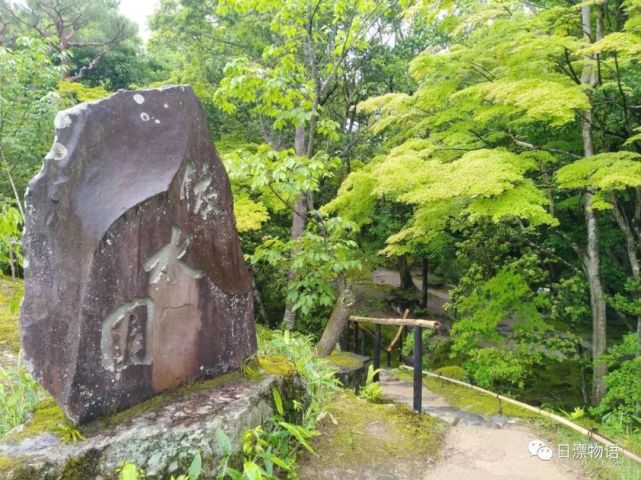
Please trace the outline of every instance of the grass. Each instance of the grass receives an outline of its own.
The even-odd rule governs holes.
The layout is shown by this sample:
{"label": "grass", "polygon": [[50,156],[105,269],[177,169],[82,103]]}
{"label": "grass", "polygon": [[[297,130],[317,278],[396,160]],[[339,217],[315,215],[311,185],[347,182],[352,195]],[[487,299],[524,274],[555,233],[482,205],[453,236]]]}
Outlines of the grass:
{"label": "grass", "polygon": [[7,433],[2,440],[17,442],[27,438],[33,437],[45,432],[50,432],[54,433],[63,426],[69,425],[62,410],[49,395],[46,398],[34,404],[31,404],[29,409],[26,410],[23,420],[27,417],[30,418],[22,425],[24,425],[19,431]]}
{"label": "grass", "polygon": [[[23,424],[32,412],[40,406],[44,407],[44,414],[42,420],[53,418],[47,408],[47,402],[54,403],[48,395],[26,371],[16,366],[11,362],[3,367],[0,366],[0,437],[19,425]],[[0,351],[7,353],[9,358],[14,358],[19,351],[20,345],[19,322],[19,308],[23,293],[24,284],[21,279],[13,280],[0,274]],[[56,416],[56,421],[60,421],[60,416]]]}
{"label": "grass", "polygon": [[37,407],[42,401],[49,401],[50,397],[48,395],[27,372],[14,367],[5,369],[0,368],[0,437],[19,425],[23,424],[29,416]]}
{"label": "grass", "polygon": [[8,351],[14,354],[18,353],[20,346],[19,323],[19,310],[20,304],[23,294],[24,282],[20,279],[12,280],[0,274],[0,348]]}

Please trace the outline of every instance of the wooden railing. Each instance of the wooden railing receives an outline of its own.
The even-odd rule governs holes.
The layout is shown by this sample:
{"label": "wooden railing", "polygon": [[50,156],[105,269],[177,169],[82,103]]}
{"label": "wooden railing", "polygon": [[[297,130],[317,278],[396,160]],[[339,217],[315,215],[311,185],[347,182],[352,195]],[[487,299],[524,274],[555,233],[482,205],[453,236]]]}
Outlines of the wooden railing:
{"label": "wooden railing", "polygon": [[[382,318],[358,316],[350,316],[349,320],[353,326],[353,340],[354,352],[358,350],[359,340],[359,331],[364,332],[361,338],[360,353],[364,354],[364,333],[373,334],[361,324],[370,323],[375,324],[373,366],[376,371],[380,368],[381,338],[381,325],[391,325],[399,327],[395,336],[385,350],[387,354],[387,365],[391,367],[391,353],[395,345],[399,342],[399,358],[402,362],[402,350],[403,338],[407,327],[413,327],[414,341],[413,363],[415,372],[413,380],[413,410],[420,413],[422,409],[422,374],[421,376],[423,347],[422,334],[423,329],[436,329],[440,328],[440,322],[434,320],[414,319],[407,319],[410,310],[406,310],[402,318]],[[373,380],[378,381],[378,372]]]}

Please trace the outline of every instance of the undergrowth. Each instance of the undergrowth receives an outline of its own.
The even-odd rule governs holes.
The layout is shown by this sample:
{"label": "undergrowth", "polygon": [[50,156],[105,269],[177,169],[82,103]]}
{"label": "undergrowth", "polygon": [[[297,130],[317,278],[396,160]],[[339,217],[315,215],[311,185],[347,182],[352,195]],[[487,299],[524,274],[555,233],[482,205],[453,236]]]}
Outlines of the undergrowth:
{"label": "undergrowth", "polygon": [[19,320],[19,314],[20,302],[23,296],[24,282],[20,279],[13,280],[4,276],[0,272],[0,349],[6,350],[12,354],[17,354],[20,347]]}
{"label": "undergrowth", "polygon": [[14,428],[24,423],[27,418],[40,402],[44,401],[48,396],[46,393],[30,375],[25,371],[16,367],[8,368],[0,368],[0,437]]}
{"label": "undergrowth", "polygon": [[[312,456],[316,454],[311,445],[311,439],[318,434],[316,425],[327,416],[326,404],[338,389],[339,383],[335,376],[336,368],[324,360],[316,357],[310,337],[259,328],[257,362],[247,362],[242,372],[249,377],[265,374],[288,375],[295,372],[303,379],[310,394],[307,404],[295,399],[289,405],[277,389],[272,390],[274,413],[270,419],[244,432],[240,457],[233,447],[230,438],[221,430],[210,440],[223,455],[221,462],[214,467],[214,471],[207,471],[200,460],[200,453],[195,456],[189,471],[174,478],[178,480],[196,480],[203,475],[221,480],[274,480],[280,478],[296,478],[296,464],[299,453],[302,449]],[[144,478],[144,472],[132,464],[124,464],[119,469],[119,480],[138,480]]]}

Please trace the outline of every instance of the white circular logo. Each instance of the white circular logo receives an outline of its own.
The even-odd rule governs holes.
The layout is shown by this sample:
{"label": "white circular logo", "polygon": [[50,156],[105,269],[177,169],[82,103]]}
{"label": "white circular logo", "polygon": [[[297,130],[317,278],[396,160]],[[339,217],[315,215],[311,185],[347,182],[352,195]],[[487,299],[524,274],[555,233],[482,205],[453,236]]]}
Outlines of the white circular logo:
{"label": "white circular logo", "polygon": [[553,455],[552,449],[546,446],[543,446],[537,450],[537,456],[540,460],[547,461],[548,461],[552,459]]}
{"label": "white circular logo", "polygon": [[534,440],[529,443],[528,450],[531,456],[536,456],[540,448],[545,446],[544,442],[540,440]]}

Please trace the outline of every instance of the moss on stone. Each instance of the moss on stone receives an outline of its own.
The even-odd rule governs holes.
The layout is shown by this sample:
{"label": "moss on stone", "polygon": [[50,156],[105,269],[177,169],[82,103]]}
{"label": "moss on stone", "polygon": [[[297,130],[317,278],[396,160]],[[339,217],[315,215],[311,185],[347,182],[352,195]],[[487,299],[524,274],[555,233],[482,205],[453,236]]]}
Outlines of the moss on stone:
{"label": "moss on stone", "polygon": [[19,307],[23,294],[24,282],[20,279],[13,280],[0,274],[0,347],[8,350],[14,353],[18,353],[20,346],[19,321]]}
{"label": "moss on stone", "polygon": [[11,471],[12,476],[12,480],[33,480],[43,478],[42,473],[38,468],[31,466],[20,466]]}
{"label": "moss on stone", "polygon": [[344,391],[327,408],[337,423],[332,422],[329,418],[321,424],[321,435],[316,438],[313,445],[319,457],[306,457],[301,463],[304,469],[310,469],[315,471],[341,469],[357,469],[364,465],[384,465],[410,462],[419,457],[436,457],[444,430],[443,424],[427,415],[418,415],[402,404],[373,404],[358,398],[353,393]]}
{"label": "moss on stone", "polygon": [[296,368],[291,362],[284,357],[280,356],[260,356],[258,359],[258,364],[261,371],[268,375],[285,376],[289,376],[296,373]]}
{"label": "moss on stone", "polygon": [[19,460],[17,459],[1,455],[0,456],[0,474],[3,474],[2,478],[10,471],[17,467],[19,464]]}
{"label": "moss on stone", "polygon": [[[242,379],[243,375],[237,370],[212,379],[197,381],[167,392],[160,394],[130,408],[79,427],[80,432],[85,436],[91,436],[103,430],[114,427],[144,413],[164,406],[182,397],[210,390],[224,384]],[[19,431],[7,434],[2,440],[16,442],[48,432],[56,434],[60,425],[70,425],[62,410],[51,397],[38,404],[30,418]],[[288,372],[293,371],[290,365]]]}
{"label": "moss on stone", "polygon": [[5,441],[17,442],[26,438],[34,437],[45,432],[55,432],[60,425],[67,423],[64,413],[56,403],[53,398],[49,398],[40,402],[34,410],[30,418],[19,431],[9,433],[2,438]]}
{"label": "moss on stone", "polygon": [[0,478],[7,479],[10,473],[12,480],[34,480],[41,477],[37,468],[23,464],[24,462],[22,458],[16,458],[4,456],[0,456]]}
{"label": "moss on stone", "polygon": [[197,381],[155,396],[130,408],[95,421],[85,426],[81,427],[81,431],[85,434],[90,435],[94,432],[102,430],[116,426],[144,413],[164,406],[180,398],[193,394],[199,393],[210,390],[226,383],[237,381],[243,378],[242,374],[238,371],[234,371],[217,377],[212,379]]}
{"label": "moss on stone", "polygon": [[98,475],[98,463],[100,455],[96,450],[90,450],[88,453],[80,457],[70,458],[65,465],[62,473],[59,478],[62,480],[95,480]]}
{"label": "moss on stone", "polygon": [[329,363],[340,368],[350,370],[360,368],[363,364],[361,360],[360,360],[353,354],[349,352],[343,352],[333,351],[326,359]]}

